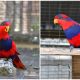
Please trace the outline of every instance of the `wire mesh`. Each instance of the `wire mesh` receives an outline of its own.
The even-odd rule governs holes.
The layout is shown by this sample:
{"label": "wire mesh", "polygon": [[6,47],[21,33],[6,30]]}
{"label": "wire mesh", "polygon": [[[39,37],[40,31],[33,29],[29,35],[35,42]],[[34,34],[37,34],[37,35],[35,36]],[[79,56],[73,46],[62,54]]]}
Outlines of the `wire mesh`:
{"label": "wire mesh", "polygon": [[[69,56],[64,56],[52,55],[41,55],[41,71],[40,69],[41,73],[41,78],[44,79],[68,79],[72,78],[72,74],[71,71],[72,69],[71,70],[72,65],[71,61],[72,63],[72,59],[71,58],[73,57]],[[66,57],[66,59],[64,58]]]}
{"label": "wire mesh", "polygon": [[[65,40],[65,36],[63,30],[59,27],[61,26],[55,26],[53,23],[54,16],[60,13],[66,14],[67,15],[73,19],[74,20],[80,23],[80,18],[79,20],[80,12],[80,1],[41,1],[41,44],[47,46],[45,45],[47,44],[48,46],[52,44],[53,46],[54,44],[52,43],[56,43],[57,46],[58,45],[58,47],[61,39],[61,42],[63,43],[62,45],[66,46],[62,41],[63,40]],[[79,69],[80,63],[78,62],[80,62],[79,58],[80,59],[79,55],[77,58],[75,55],[75,59],[73,56],[69,56],[72,58],[69,59],[65,59],[67,60],[63,59],[63,61],[61,57],[60,59],[61,56],[60,55],[55,56],[57,57],[57,59],[55,58],[50,58],[52,57],[56,57],[54,56],[56,55],[51,55],[47,54],[49,55],[44,54],[46,55],[41,55],[41,78],[48,79],[68,79],[73,78],[80,79],[80,67]],[[55,38],[59,38],[60,39],[59,41],[56,40],[59,40]],[[54,42],[51,41],[54,40]],[[67,43],[67,42],[68,41],[64,42]],[[43,40],[43,44],[42,43]],[[57,41],[58,43],[57,45]],[[67,55],[66,57],[68,57]],[[44,38],[46,39],[43,39]]]}
{"label": "wire mesh", "polygon": [[59,38],[59,28],[60,30],[60,38],[65,38],[64,34],[62,30],[59,26],[55,26],[53,23],[54,16],[60,13],[61,13],[65,14],[69,16],[73,19],[78,22],[80,22],[79,18],[80,14],[80,1],[48,1],[44,2],[46,1],[41,1],[41,37],[43,38],[47,38],[45,37],[49,38],[47,37],[52,38]]}

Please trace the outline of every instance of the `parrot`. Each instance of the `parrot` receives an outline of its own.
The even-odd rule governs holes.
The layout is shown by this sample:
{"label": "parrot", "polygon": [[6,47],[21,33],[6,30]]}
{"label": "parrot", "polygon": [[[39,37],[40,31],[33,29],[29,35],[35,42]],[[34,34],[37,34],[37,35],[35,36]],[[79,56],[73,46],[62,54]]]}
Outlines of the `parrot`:
{"label": "parrot", "polygon": [[56,24],[57,24],[63,29],[65,36],[67,39],[70,45],[70,51],[74,48],[80,48],[80,24],[68,16],[64,14],[58,14],[54,16],[53,23]]}
{"label": "parrot", "polygon": [[9,32],[11,24],[11,22],[7,21],[3,21],[0,25],[0,58],[11,59],[13,64],[15,68],[23,70],[27,69],[26,68],[24,64],[23,64],[18,55],[19,55],[19,54],[16,47],[16,43],[13,41],[8,32]]}

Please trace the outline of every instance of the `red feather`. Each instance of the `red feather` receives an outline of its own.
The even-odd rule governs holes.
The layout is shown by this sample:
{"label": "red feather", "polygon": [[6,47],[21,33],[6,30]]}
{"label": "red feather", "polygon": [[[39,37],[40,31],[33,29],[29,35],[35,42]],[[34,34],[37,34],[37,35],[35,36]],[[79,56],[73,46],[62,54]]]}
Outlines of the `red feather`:
{"label": "red feather", "polygon": [[13,40],[12,44],[12,48],[11,49],[7,51],[5,50],[1,50],[0,53],[0,58],[7,58],[11,56],[17,54],[14,52],[17,52],[15,43],[14,42]]}
{"label": "red feather", "polygon": [[77,35],[71,39],[68,39],[68,40],[70,44],[75,46],[76,47],[80,46],[80,34]]}
{"label": "red feather", "polygon": [[[65,30],[69,28],[73,25],[74,21],[67,21],[59,19],[58,20],[59,25],[64,29],[62,30]],[[64,28],[64,26],[65,26],[65,27]]]}
{"label": "red feather", "polygon": [[75,47],[80,47],[80,24],[73,20],[69,17],[63,14],[60,14],[56,15],[54,19],[57,19],[56,23],[57,21],[57,25],[58,24],[61,26],[64,31],[65,35],[68,40],[70,44],[71,45]]}
{"label": "red feather", "polygon": [[[0,41],[3,40],[3,41],[6,41],[5,43],[8,43],[9,42],[10,45],[11,45],[9,50],[5,50],[5,48],[4,47],[2,47],[3,45],[2,44],[4,44],[4,43],[3,43],[0,45],[1,50],[0,50],[0,58],[11,58],[12,60],[14,67],[18,68],[18,69],[27,69],[25,67],[19,58],[18,55],[20,54],[17,51],[16,45],[15,42],[13,41],[11,43],[8,41],[7,40],[10,39],[10,37],[7,31],[5,31],[5,30],[7,26],[9,27],[10,23],[6,23],[6,24],[4,23],[2,26],[0,26]],[[5,47],[6,45],[8,46],[7,44],[5,44]],[[0,42],[1,43],[1,42]],[[2,45],[2,46],[1,45]],[[3,48],[4,48],[4,49]],[[14,58],[13,57],[14,57]]]}
{"label": "red feather", "polygon": [[16,56],[12,61],[13,61],[13,64],[16,68],[21,69],[26,69],[24,65],[21,61],[17,55]]}

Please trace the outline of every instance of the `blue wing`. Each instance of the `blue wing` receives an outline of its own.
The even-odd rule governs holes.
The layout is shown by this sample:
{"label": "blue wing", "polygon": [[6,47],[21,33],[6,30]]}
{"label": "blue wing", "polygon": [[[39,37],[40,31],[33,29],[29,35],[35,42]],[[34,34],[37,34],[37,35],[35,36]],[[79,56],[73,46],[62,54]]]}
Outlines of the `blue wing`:
{"label": "blue wing", "polygon": [[0,50],[6,50],[7,51],[11,49],[12,47],[12,40],[11,39],[7,39],[5,40],[1,39],[0,42]]}
{"label": "blue wing", "polygon": [[66,30],[64,30],[64,32],[67,38],[70,39],[74,37],[79,34],[80,34],[80,25],[76,24]]}

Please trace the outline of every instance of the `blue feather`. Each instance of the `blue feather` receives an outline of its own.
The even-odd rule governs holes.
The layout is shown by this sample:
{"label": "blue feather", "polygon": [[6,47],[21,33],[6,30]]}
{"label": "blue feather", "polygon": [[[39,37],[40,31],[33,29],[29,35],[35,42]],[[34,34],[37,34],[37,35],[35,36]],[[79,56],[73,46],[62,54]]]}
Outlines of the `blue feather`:
{"label": "blue feather", "polygon": [[12,47],[12,40],[10,39],[2,40],[4,39],[0,40],[0,50],[6,50],[7,51],[11,49]]}
{"label": "blue feather", "polygon": [[76,25],[74,25],[66,30],[64,30],[64,32],[67,38],[70,39],[74,37],[80,33],[80,25],[74,24]]}

